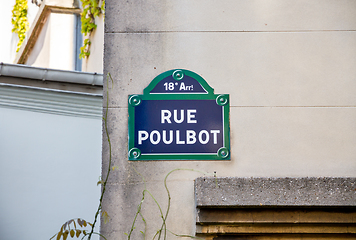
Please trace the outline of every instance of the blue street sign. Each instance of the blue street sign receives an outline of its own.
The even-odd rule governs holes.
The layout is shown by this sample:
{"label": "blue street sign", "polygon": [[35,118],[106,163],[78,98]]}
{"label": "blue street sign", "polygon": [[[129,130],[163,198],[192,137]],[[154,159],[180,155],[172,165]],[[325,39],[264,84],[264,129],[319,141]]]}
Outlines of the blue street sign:
{"label": "blue street sign", "polygon": [[171,70],[156,77],[144,91],[144,95],[133,95],[129,96],[129,160],[226,160],[230,159],[229,107],[229,95],[215,95],[213,90],[199,75],[187,70]]}

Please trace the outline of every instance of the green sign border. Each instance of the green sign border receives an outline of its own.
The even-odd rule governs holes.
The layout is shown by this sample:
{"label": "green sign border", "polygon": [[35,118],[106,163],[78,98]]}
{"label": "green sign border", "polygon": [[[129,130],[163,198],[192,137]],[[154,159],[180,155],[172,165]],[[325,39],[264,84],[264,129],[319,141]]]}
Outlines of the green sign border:
{"label": "green sign border", "polygon": [[[165,72],[155,77],[147,87],[143,91],[143,95],[129,95],[128,100],[128,112],[129,116],[128,123],[128,159],[132,161],[159,160],[231,160],[230,141],[230,103],[228,94],[214,94],[214,89],[210,87],[206,81],[200,76],[192,71],[181,69],[174,69]],[[217,153],[213,154],[188,153],[184,154],[142,154],[139,149],[134,147],[135,125],[135,106],[139,106],[142,100],[216,100],[217,104],[223,107],[223,112],[224,146],[219,149]],[[201,86],[205,89],[206,93],[156,93],[152,94],[150,93],[159,82],[172,74],[175,80],[179,81],[183,79],[185,75],[193,78],[198,81]]]}

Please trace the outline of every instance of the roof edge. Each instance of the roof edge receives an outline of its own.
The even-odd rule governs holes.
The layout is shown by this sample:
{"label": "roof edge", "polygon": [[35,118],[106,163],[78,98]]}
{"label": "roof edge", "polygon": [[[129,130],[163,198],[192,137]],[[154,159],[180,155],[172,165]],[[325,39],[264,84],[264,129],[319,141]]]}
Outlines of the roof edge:
{"label": "roof edge", "polygon": [[98,86],[103,86],[103,74],[95,73],[84,72],[63,70],[56,69],[42,68],[16,64],[11,64],[0,62],[0,76],[16,77],[28,79],[33,79],[45,81],[49,81],[67,83],[83,84],[87,85]]}

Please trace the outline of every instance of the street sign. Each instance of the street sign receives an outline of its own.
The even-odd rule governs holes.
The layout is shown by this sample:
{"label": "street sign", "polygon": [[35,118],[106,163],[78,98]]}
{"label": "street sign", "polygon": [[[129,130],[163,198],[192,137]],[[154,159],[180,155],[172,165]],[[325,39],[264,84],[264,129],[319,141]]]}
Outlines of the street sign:
{"label": "street sign", "polygon": [[210,87],[204,79],[195,73],[187,70],[176,69],[165,72],[154,78],[148,86],[143,91],[143,95],[130,95],[128,99],[128,105],[129,119],[128,123],[129,143],[128,142],[129,151],[128,156],[129,160],[230,160],[230,154],[229,99],[229,94],[224,94],[218,95],[214,94],[214,89]]}

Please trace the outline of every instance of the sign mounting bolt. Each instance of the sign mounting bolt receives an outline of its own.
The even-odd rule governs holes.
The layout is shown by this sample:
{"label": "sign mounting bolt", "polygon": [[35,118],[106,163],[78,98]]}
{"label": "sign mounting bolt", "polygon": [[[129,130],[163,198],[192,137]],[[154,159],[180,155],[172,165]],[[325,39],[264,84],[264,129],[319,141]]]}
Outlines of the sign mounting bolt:
{"label": "sign mounting bolt", "polygon": [[173,72],[172,76],[174,79],[178,81],[183,79],[184,78],[184,74],[182,70],[177,70]]}

